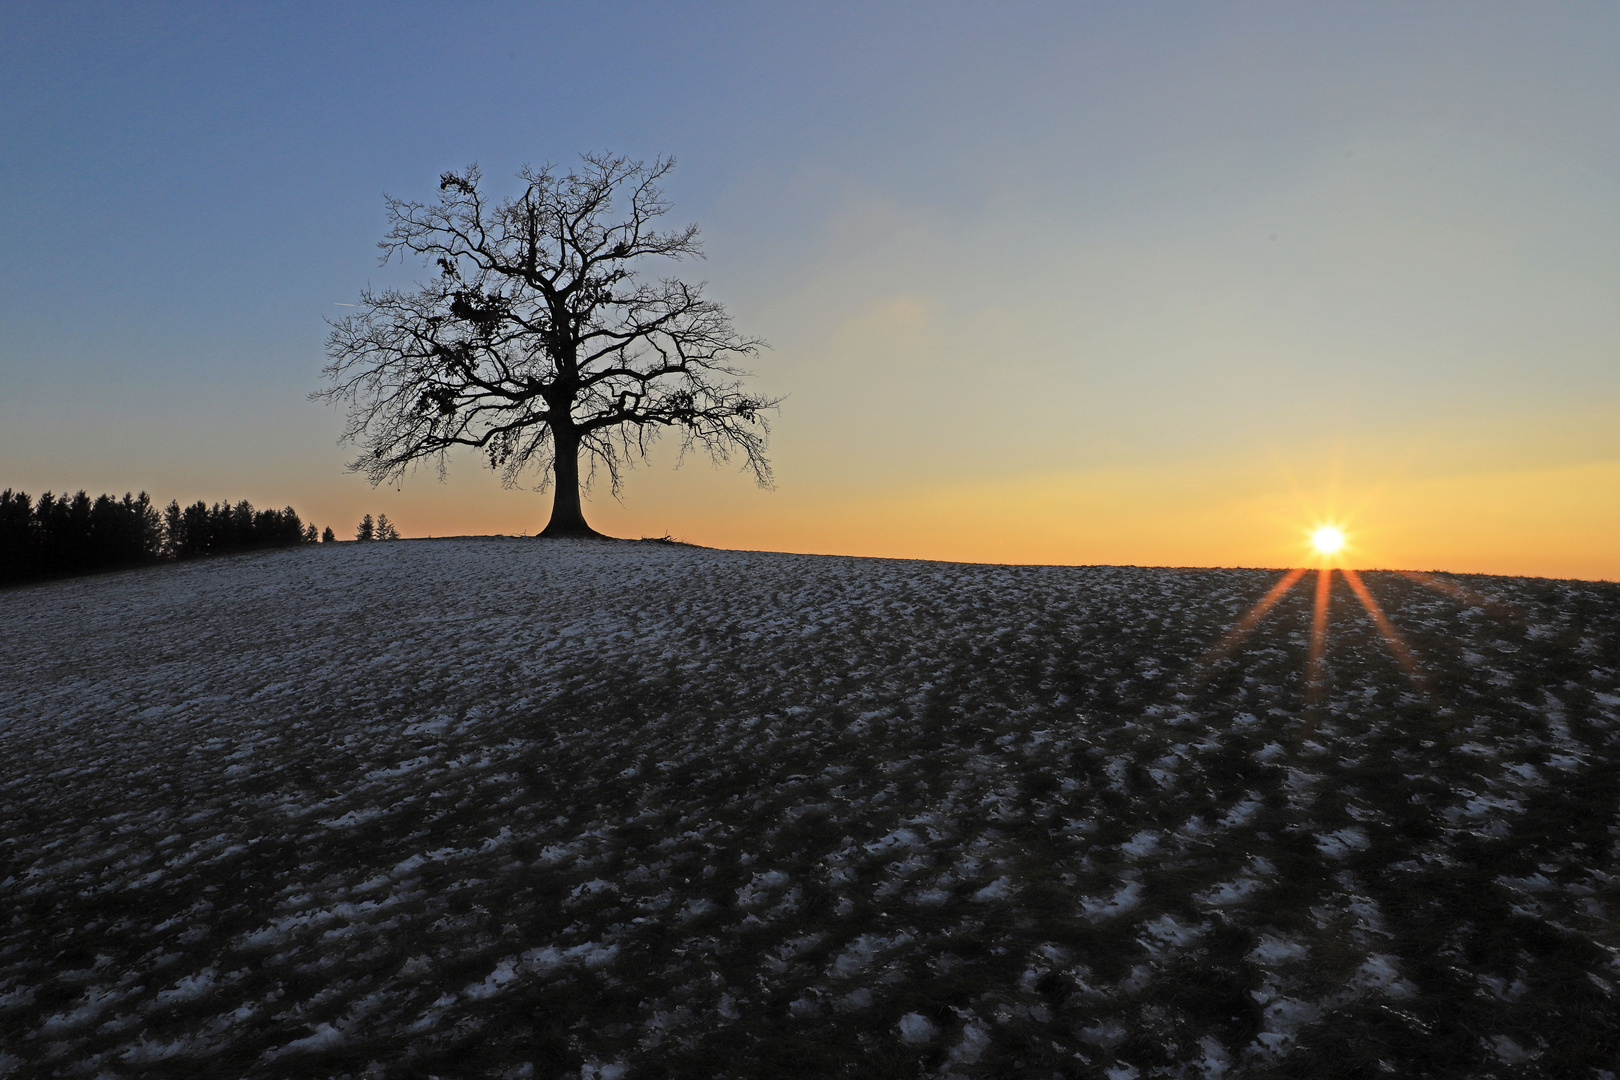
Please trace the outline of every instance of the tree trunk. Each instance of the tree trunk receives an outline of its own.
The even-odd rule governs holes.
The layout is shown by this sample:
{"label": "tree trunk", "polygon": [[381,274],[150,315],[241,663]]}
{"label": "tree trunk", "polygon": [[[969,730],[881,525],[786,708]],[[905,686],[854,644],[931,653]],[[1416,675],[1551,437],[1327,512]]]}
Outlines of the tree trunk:
{"label": "tree trunk", "polygon": [[580,497],[579,456],[579,439],[576,432],[560,430],[554,426],[553,439],[555,454],[553,474],[554,488],[554,502],[550,520],[540,536],[546,538],[594,538],[603,536],[588,525],[583,515]]}

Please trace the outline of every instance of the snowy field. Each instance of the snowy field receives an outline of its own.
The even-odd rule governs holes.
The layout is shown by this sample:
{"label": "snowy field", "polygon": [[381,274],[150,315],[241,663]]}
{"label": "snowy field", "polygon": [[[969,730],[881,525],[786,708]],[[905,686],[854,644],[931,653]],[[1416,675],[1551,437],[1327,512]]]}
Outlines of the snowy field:
{"label": "snowy field", "polygon": [[1004,567],[713,551],[658,544],[499,539],[322,545],[0,591],[0,1075],[197,1077],[1281,1077],[1612,1077],[1620,1056],[1620,586],[1501,578],[1444,579],[1481,595],[1459,599],[1393,573],[1364,577],[1422,666],[1428,692],[1415,691],[1340,578],[1332,598],[1322,707],[1303,707],[1313,591],[1307,577],[1231,655],[1194,680],[1194,664],[1280,576],[1276,571]]}

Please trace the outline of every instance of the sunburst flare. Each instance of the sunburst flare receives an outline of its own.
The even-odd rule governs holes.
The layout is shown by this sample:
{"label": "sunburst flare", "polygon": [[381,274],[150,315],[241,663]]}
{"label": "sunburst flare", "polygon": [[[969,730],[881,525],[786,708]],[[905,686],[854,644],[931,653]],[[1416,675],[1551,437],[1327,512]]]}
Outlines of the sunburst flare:
{"label": "sunburst flare", "polygon": [[[1420,692],[1427,696],[1429,684],[1420,663],[1400,632],[1390,620],[1359,573],[1343,562],[1349,543],[1345,529],[1340,524],[1323,523],[1308,531],[1310,545],[1321,558],[1317,567],[1305,677],[1305,706],[1312,716],[1327,698],[1330,687],[1328,657],[1333,577],[1337,570],[1375,627],[1400,669]],[[1311,569],[1295,566],[1274,583],[1191,669],[1187,682],[1196,686],[1215,664],[1231,655],[1280,601]],[[1431,575],[1402,572],[1416,582],[1463,599],[1489,602],[1453,584],[1439,581]]]}

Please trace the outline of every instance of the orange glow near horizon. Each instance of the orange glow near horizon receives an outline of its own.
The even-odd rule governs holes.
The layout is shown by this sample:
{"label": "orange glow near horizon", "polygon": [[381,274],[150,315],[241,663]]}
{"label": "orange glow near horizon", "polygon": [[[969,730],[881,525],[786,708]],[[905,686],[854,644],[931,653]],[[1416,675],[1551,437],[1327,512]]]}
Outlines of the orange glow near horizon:
{"label": "orange glow near horizon", "polygon": [[[847,489],[820,487],[791,495],[786,476],[777,494],[756,494],[725,474],[689,469],[676,476],[679,486],[628,493],[624,505],[598,501],[599,529],[622,536],[665,534],[716,547],[1003,564],[1292,567],[1320,565],[1324,556],[1311,545],[1311,531],[1329,524],[1345,538],[1333,560],[1362,569],[1401,569],[1559,577],[1620,578],[1620,500],[1600,497],[1608,487],[1620,492],[1620,474],[1539,474],[1452,482],[1395,480],[1382,485],[1326,485],[1315,491],[1292,490],[1259,465],[1223,476],[1214,469],[1133,468],[908,487],[871,478]],[[729,489],[703,513],[696,508],[724,485]]]}
{"label": "orange glow near horizon", "polygon": [[[1319,566],[1325,557],[1311,545],[1311,532],[1331,523],[1346,539],[1335,560],[1363,571],[1381,569],[1617,580],[1620,572],[1620,464],[1431,477],[1404,476],[1371,451],[1354,450],[1360,476],[1333,481],[1333,462],[1322,456],[1283,455],[1328,479],[1312,485],[1252,453],[1184,465],[1177,462],[997,477],[926,480],[851,466],[833,477],[781,468],[776,491],[760,491],[732,471],[693,464],[677,471],[661,458],[627,475],[622,503],[599,488],[587,502],[587,519],[605,534],[629,538],[666,535],[713,548],[998,564],[1268,567]],[[397,489],[376,489],[349,477],[314,496],[293,487],[247,486],[241,492],[257,505],[294,505],[302,515],[350,537],[362,512],[386,512],[406,536],[536,534],[550,516],[550,493],[504,488],[488,470],[472,465],[455,469],[447,485],[422,478]],[[168,491],[184,501],[219,496],[210,489]],[[113,476],[100,487],[121,492],[131,483]]]}

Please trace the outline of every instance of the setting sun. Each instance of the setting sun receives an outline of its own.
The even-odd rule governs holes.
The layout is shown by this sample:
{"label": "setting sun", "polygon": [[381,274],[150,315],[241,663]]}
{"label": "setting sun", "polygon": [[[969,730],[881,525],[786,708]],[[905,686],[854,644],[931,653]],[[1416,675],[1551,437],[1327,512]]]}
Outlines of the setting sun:
{"label": "setting sun", "polygon": [[1312,544],[1317,551],[1325,555],[1332,555],[1341,550],[1345,542],[1344,534],[1339,528],[1329,525],[1324,525],[1314,531],[1311,538]]}

